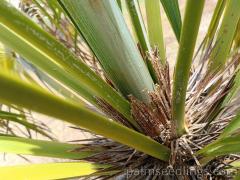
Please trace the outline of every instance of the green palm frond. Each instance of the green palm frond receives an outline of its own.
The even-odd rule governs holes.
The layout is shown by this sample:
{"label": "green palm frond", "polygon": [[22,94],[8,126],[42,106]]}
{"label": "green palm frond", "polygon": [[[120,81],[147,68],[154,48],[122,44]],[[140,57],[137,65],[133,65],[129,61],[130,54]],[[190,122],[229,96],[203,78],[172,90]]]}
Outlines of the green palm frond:
{"label": "green palm frond", "polygon": [[[95,164],[84,162],[66,162],[64,163],[58,163],[38,164],[21,166],[17,166],[1,167],[0,169],[1,177],[5,179],[12,180],[13,180],[17,177],[19,180],[30,179],[40,180],[47,179],[59,179],[77,177],[89,177],[98,175],[111,175],[111,173],[109,172],[98,172],[99,170],[103,170],[109,166],[97,164]],[[13,175],[12,171],[16,172]]]}
{"label": "green palm frond", "polygon": [[166,60],[166,53],[163,35],[163,31],[161,18],[160,9],[160,4],[159,0],[155,0],[151,1],[145,0],[146,11],[147,19],[148,31],[149,41],[151,45],[152,48],[157,47],[159,51],[159,54],[161,62],[164,64]]}
{"label": "green palm frond", "polygon": [[80,152],[76,151],[84,146],[77,144],[70,144],[51,141],[35,140],[26,138],[16,137],[0,136],[0,141],[1,145],[0,152],[19,154],[27,155],[40,156],[56,158],[73,159],[82,159],[86,157],[90,156],[102,150],[99,149],[93,150],[83,150]]}
{"label": "green palm frond", "polygon": [[139,5],[138,1],[136,0],[128,0],[126,1],[127,7],[127,9],[130,15],[132,23],[133,23],[134,32],[135,32],[138,38],[140,46],[141,47],[143,52],[150,51],[151,51],[151,49],[147,35],[147,34],[143,19]]}
{"label": "green palm frond", "polygon": [[196,2],[189,0],[187,3],[186,12],[184,18],[180,41],[180,45],[178,53],[177,61],[174,75],[173,96],[173,120],[175,121],[176,135],[180,136],[186,132],[185,127],[185,100],[188,82],[191,65],[197,36],[201,18],[204,5],[204,0],[199,0],[201,1]]}
{"label": "green palm frond", "polygon": [[211,144],[210,144],[198,152],[199,155],[205,155],[207,157],[213,157],[230,154],[239,153],[240,150],[239,145],[239,136],[233,136],[235,137],[230,137],[224,138],[218,141]]}
{"label": "green palm frond", "polygon": [[206,35],[206,39],[204,43],[206,47],[206,48],[210,46],[211,43],[214,39],[215,35],[216,35],[220,20],[221,20],[226,4],[227,1],[225,0],[218,0],[217,3],[216,7],[215,8],[214,13],[211,20],[210,24],[208,28],[208,31]]}
{"label": "green palm frond", "polygon": [[[87,129],[96,133],[115,140],[135,148],[139,150],[150,154],[155,157],[159,158],[163,160],[167,160],[169,156],[169,149],[155,141],[137,132],[115,122],[111,121],[103,116],[97,114],[90,111],[82,105],[77,105],[69,102],[60,98],[54,96],[33,85],[24,83],[20,81],[16,78],[7,76],[3,73],[0,73],[0,80],[1,84],[0,91],[0,97],[1,101],[7,104],[15,104],[26,108],[30,108],[34,111],[38,112],[54,117],[61,119],[65,121],[73,124]],[[22,96],[18,98],[18,93]],[[18,92],[17,92],[13,89],[18,89]],[[48,107],[44,105],[47,103]],[[33,102],[39,102],[36,104]]]}
{"label": "green palm frond", "polygon": [[[226,7],[221,25],[219,29],[216,41],[216,45],[213,50],[209,63],[210,63],[210,70],[215,71],[224,66],[231,49],[235,32],[236,31],[240,16],[240,12],[236,10],[240,8],[240,2],[236,0],[226,1]],[[221,52],[221,53],[218,52],[222,51]]]}
{"label": "green palm frond", "polygon": [[120,11],[115,1],[104,0],[103,2],[92,3],[89,1],[79,0],[81,1],[67,1],[61,0],[60,2],[79,31],[85,39],[98,59],[104,70],[108,76],[124,96],[133,95],[144,101],[150,101],[146,95],[146,91],[153,91],[153,81],[143,60],[132,38]]}
{"label": "green palm frond", "polygon": [[52,136],[47,132],[48,130],[40,125],[35,124],[27,121],[27,120],[26,116],[22,114],[18,114],[10,112],[2,111],[0,109],[0,120],[1,124],[5,126],[6,129],[9,128],[8,125],[9,122],[14,123],[21,126],[25,127],[27,130],[31,130],[51,139],[52,139]]}
{"label": "green palm frond", "polygon": [[[116,109],[123,108],[123,115],[130,119],[130,115],[129,106],[127,102],[114,90],[109,86],[100,78],[88,68],[85,64],[80,61],[63,46],[47,33],[42,30],[35,24],[30,20],[24,16],[14,8],[7,5],[5,1],[2,1],[0,5],[1,11],[1,35],[0,40],[19,53],[28,60],[49,74],[62,83],[70,87],[93,104],[97,105],[95,94],[98,94],[100,99],[101,98],[106,101]],[[23,48],[19,45],[23,43],[28,48]],[[15,19],[15,21],[8,21],[7,17]],[[9,16],[4,16],[5,12],[9,14]],[[31,25],[31,29],[27,28]],[[30,47],[32,50],[28,51]],[[9,33],[9,36],[5,35]],[[28,26],[24,25],[28,24]],[[94,94],[90,94],[94,92]]]}
{"label": "green palm frond", "polygon": [[168,18],[173,30],[176,37],[179,42],[180,40],[180,38],[182,26],[181,13],[180,14],[179,4],[178,0],[170,0],[172,1],[166,0],[160,0]]}

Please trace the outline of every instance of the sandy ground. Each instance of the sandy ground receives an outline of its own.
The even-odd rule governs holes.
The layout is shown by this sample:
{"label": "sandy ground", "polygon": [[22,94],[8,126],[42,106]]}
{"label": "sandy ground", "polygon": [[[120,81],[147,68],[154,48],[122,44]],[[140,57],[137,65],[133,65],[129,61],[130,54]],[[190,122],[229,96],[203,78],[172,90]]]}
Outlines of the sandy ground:
{"label": "sandy ground", "polygon": [[[89,136],[88,134],[84,134],[80,132],[77,130],[70,129],[68,124],[62,122],[42,115],[36,114],[34,114],[34,115],[36,119],[40,119],[47,124],[53,129],[53,132],[57,138],[61,141],[68,141],[85,138],[85,137]],[[166,46],[167,57],[170,64],[171,69],[173,69],[177,53],[178,44],[176,40],[172,30],[171,31],[170,25],[165,14],[162,13],[162,18],[164,30],[164,34]],[[206,32],[217,0],[208,0],[206,2],[203,15],[200,28],[198,40],[197,44],[200,44],[201,40],[202,40],[204,35]],[[24,164],[29,163],[29,162],[18,156],[9,154],[6,155],[0,154],[0,166],[11,165]],[[58,159],[45,158],[39,157],[35,157],[27,156],[31,161],[31,163],[35,163],[59,161]],[[183,17],[184,7],[186,0],[179,0],[182,15]],[[39,136],[37,136],[33,138],[42,138]],[[144,0],[139,0],[142,1]]]}

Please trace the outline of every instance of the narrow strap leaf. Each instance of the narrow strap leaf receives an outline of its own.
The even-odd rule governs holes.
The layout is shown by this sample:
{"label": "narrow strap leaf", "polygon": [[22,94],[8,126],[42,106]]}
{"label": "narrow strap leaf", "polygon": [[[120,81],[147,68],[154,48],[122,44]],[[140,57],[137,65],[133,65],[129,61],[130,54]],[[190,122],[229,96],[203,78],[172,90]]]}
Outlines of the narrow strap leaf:
{"label": "narrow strap leaf", "polygon": [[240,1],[238,0],[227,0],[226,5],[224,13],[222,22],[218,32],[216,40],[216,44],[211,54],[209,62],[209,68],[211,72],[216,72],[214,71],[218,70],[224,66],[227,60],[229,53],[231,49],[234,37],[236,31],[240,16],[240,10],[239,12],[240,6]]}
{"label": "narrow strap leaf", "polygon": [[197,152],[196,154],[199,155],[203,155],[206,157],[215,157],[223,155],[231,154],[235,153],[239,153],[240,151],[240,145],[239,147],[240,140],[240,136],[238,135],[239,136],[228,137],[215,141],[212,143],[206,146],[202,149]]}
{"label": "narrow strap leaf", "polygon": [[219,26],[219,23],[224,11],[227,0],[218,0],[216,7],[215,7],[213,15],[205,38],[206,38],[204,44],[205,47],[208,47],[211,42],[214,38],[216,34],[218,26]]}
{"label": "narrow strap leaf", "polygon": [[160,10],[160,4],[159,0],[145,0],[146,12],[147,17],[148,33],[150,43],[152,48],[156,46],[158,48],[161,61],[163,64],[166,60],[166,55],[164,41],[163,34],[161,17]]}
{"label": "narrow strap leaf", "polygon": [[122,4],[121,0],[117,0],[118,5],[122,12]]}
{"label": "narrow strap leaf", "polygon": [[92,155],[95,153],[99,152],[99,150],[93,151],[74,151],[75,149],[80,148],[83,146],[81,145],[75,144],[71,144],[56,142],[50,141],[36,140],[24,138],[17,137],[1,136],[0,137],[0,152],[9,153],[28,155],[39,156],[55,158],[74,159],[81,159]]}
{"label": "narrow strap leaf", "polygon": [[[96,164],[85,162],[65,162],[61,163],[57,163],[39,164],[35,164],[18,166],[14,166],[0,167],[0,171],[1,177],[2,179],[11,180],[26,180],[30,179],[39,180],[62,179],[67,179],[77,177],[81,177],[86,176],[90,177],[95,175],[96,174],[93,174],[102,169],[110,167],[106,165]],[[99,172],[98,175],[111,174],[108,172]]]}
{"label": "narrow strap leaf", "polygon": [[36,132],[44,136],[50,138],[48,139],[52,139],[51,135],[45,130],[39,126],[35,124],[29,122],[24,118],[18,116],[20,115],[8,112],[0,111],[0,122],[4,120],[7,120],[11,122],[14,122],[25,127],[26,129],[35,131]]}
{"label": "narrow strap leaf", "polygon": [[85,39],[89,46],[95,54],[106,73],[120,91],[126,97],[131,94],[141,100],[148,102],[149,98],[146,92],[153,90],[153,81],[150,74],[130,33],[119,8],[115,0],[95,1],[93,4],[93,1],[80,0],[76,1],[58,0],[66,11],[76,27]]}
{"label": "narrow strap leaf", "polygon": [[179,7],[178,0],[160,0],[162,4],[168,18],[173,29],[175,35],[178,41],[180,41],[180,37],[181,33],[182,23],[180,11]]}
{"label": "narrow strap leaf", "polygon": [[240,180],[240,174],[238,172],[234,178],[234,180]]}
{"label": "narrow strap leaf", "polygon": [[229,124],[225,127],[223,131],[220,135],[218,139],[220,139],[224,138],[228,136],[230,136],[238,130],[240,129],[240,114],[237,114],[236,117],[233,118]]}
{"label": "narrow strap leaf", "polygon": [[32,21],[4,0],[0,2],[0,40],[23,56],[32,63],[38,66],[42,69],[61,82],[68,83],[67,86],[69,86],[79,93],[90,102],[97,106],[97,103],[94,97],[102,98],[127,118],[131,120],[130,106],[128,102],[89,68],[89,67],[76,57],[66,48],[57,41],[51,35],[44,31]]}
{"label": "narrow strap leaf", "polygon": [[234,39],[234,49],[235,51],[239,49],[240,47],[240,20],[239,20],[235,34]]}
{"label": "narrow strap leaf", "polygon": [[68,73],[60,66],[52,61],[52,59],[44,53],[40,51],[39,50],[38,48],[30,44],[25,40],[22,38],[18,36],[18,34],[2,24],[0,24],[0,39],[4,44],[13,49],[18,53],[28,60],[31,63],[49,75],[56,80],[60,81],[62,83],[69,88],[80,95],[91,103],[95,102],[93,94],[91,94],[91,91],[87,88],[83,86],[77,81],[75,77]]}
{"label": "narrow strap leaf", "polygon": [[240,71],[239,71],[237,72],[236,73],[236,74],[234,78],[234,83],[230,90],[229,91],[226,97],[225,97],[223,102],[222,103],[222,107],[223,107],[227,105],[229,103],[235,98],[238,93],[240,89]]}
{"label": "narrow strap leaf", "polygon": [[145,54],[148,50],[148,53],[151,49],[149,42],[149,39],[148,39],[146,30],[142,16],[139,5],[137,0],[128,0],[126,1],[127,7],[127,9],[130,15],[133,26],[133,28],[137,36],[141,47]]}
{"label": "narrow strap leaf", "polygon": [[52,95],[41,89],[40,89],[33,85],[24,83],[18,79],[12,76],[8,76],[2,72],[0,72],[0,101],[7,104],[15,104],[32,110],[41,113],[57,118],[61,119],[65,121],[89,130],[95,133],[112,139],[116,141],[129,146],[152,156],[158,158],[162,160],[168,160],[170,153],[169,149],[150,138],[115,122],[108,119],[103,116],[97,114],[92,112],[86,108],[80,105],[77,105]]}
{"label": "narrow strap leaf", "polygon": [[173,106],[172,110],[174,123],[175,123],[176,133],[177,136],[180,136],[186,132],[185,127],[185,103],[186,93],[188,82],[191,65],[192,60],[195,46],[200,23],[204,5],[205,0],[197,0],[199,1],[192,0],[188,0],[187,3],[183,24],[181,35],[180,43],[175,70],[173,85]]}

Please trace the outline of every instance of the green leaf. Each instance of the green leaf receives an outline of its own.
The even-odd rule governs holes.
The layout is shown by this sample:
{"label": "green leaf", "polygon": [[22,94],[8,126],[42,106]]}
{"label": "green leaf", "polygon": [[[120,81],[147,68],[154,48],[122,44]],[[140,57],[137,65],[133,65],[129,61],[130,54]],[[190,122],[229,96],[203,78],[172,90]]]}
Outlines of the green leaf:
{"label": "green leaf", "polygon": [[160,4],[159,0],[145,0],[145,4],[147,19],[148,30],[148,34],[151,46],[151,47],[155,47],[156,46],[158,48],[161,61],[163,64],[166,60],[166,54],[165,50],[163,34],[161,17],[160,10]]}
{"label": "green leaf", "polygon": [[228,169],[233,172],[234,172],[233,179],[234,180],[240,180],[240,174],[239,170],[240,166],[240,161],[238,160],[233,161],[231,164],[230,162],[230,166],[227,166],[226,169]]}
{"label": "green leaf", "polygon": [[240,136],[232,136],[234,137],[229,137],[221,139],[210,144],[205,147],[197,152],[198,155],[202,155],[206,157],[215,157],[223,155],[231,154],[235,153],[239,153],[240,151],[240,145],[239,147],[240,140]]}
{"label": "green leaf", "polygon": [[36,48],[20,37],[14,32],[12,30],[1,24],[0,25],[0,40],[5,43],[4,44],[13,49],[18,53],[20,54],[30,62],[55,79],[59,81],[65,85],[81,95],[89,101],[89,102],[94,103],[94,96],[85,88],[80,84],[78,82],[75,77],[68,73],[58,65],[52,61],[52,59],[47,56]]}
{"label": "green leaf", "polygon": [[200,23],[204,5],[205,0],[197,0],[199,1],[188,0],[187,3],[183,24],[181,35],[179,51],[178,52],[177,61],[175,69],[173,85],[173,106],[172,110],[174,123],[176,128],[176,136],[180,136],[186,132],[185,127],[185,103],[186,93],[188,82],[191,65],[192,60],[195,46]]}
{"label": "green leaf", "polygon": [[142,16],[139,5],[137,0],[128,0],[126,1],[127,7],[127,9],[130,15],[132,24],[133,24],[133,28],[137,36],[141,47],[143,51],[143,53],[149,52],[151,49],[149,42],[149,41],[146,30]]}
{"label": "green leaf", "polygon": [[0,118],[4,118],[7,117],[5,118],[9,117],[20,118],[24,118],[26,117],[22,114],[18,114],[10,112],[8,112],[0,110]]}
{"label": "green leaf", "polygon": [[[18,166],[14,166],[0,167],[0,171],[1,177],[2,179],[11,180],[16,180],[16,178],[19,180],[25,180],[29,179],[40,180],[61,179],[79,177],[95,175],[92,173],[95,173],[100,170],[108,167],[110,166],[83,162],[64,162],[62,163],[58,163],[38,164],[26,165]],[[105,174],[100,172],[100,176]]]}
{"label": "green leaf", "polygon": [[50,138],[48,139],[52,139],[52,137],[45,131],[48,131],[43,129],[37,125],[34,124],[27,121],[26,121],[25,117],[20,114],[17,114],[9,112],[5,112],[0,110],[0,121],[5,120],[6,120],[17,123],[21,125],[30,130],[32,130],[44,136]]}
{"label": "green leaf", "polygon": [[29,61],[38,67],[43,71],[46,72],[65,85],[71,88],[82,96],[88,101],[97,106],[96,97],[101,98],[107,102],[126,117],[128,119],[133,122],[130,111],[130,104],[97,75],[86,65],[82,61],[77,58],[66,48],[57,41],[49,34],[43,30],[33,22],[4,0],[0,2],[0,40],[9,47],[13,49]]}
{"label": "green leaf", "polygon": [[0,42],[0,68],[12,73],[12,71],[13,73],[15,69],[15,65],[16,63],[14,59],[10,54],[11,54],[7,48]]}
{"label": "green leaf", "polygon": [[233,166],[239,168],[240,168],[240,161],[238,160],[233,162],[232,161],[231,166]]}
{"label": "green leaf", "polygon": [[178,41],[180,41],[180,37],[181,33],[182,23],[181,16],[179,8],[178,0],[160,0],[165,11],[168,18],[173,29],[175,35]]}
{"label": "green leaf", "polygon": [[239,20],[235,34],[234,41],[234,50],[238,50],[240,47],[240,20]]}
{"label": "green leaf", "polygon": [[240,129],[240,114],[237,114],[236,117],[233,118],[233,120],[231,120],[231,122],[226,126],[221,134],[220,133],[219,139],[226,138],[224,137],[230,136],[234,133]]}
{"label": "green leaf", "polygon": [[92,151],[74,151],[78,148],[84,147],[82,145],[74,144],[70,144],[51,141],[36,140],[24,138],[17,137],[1,136],[0,137],[0,152],[19,154],[27,155],[40,156],[55,158],[74,159],[80,159],[93,155],[93,154],[98,152],[100,150]]}
{"label": "green leaf", "polygon": [[118,5],[121,10],[122,10],[122,4],[121,0],[117,0]]}
{"label": "green leaf", "polygon": [[[65,98],[66,98],[78,103],[86,104],[86,103],[82,97],[78,94],[73,92],[69,87],[67,88],[63,85],[61,84],[57,81],[49,76],[44,72],[43,72],[35,67],[36,66],[30,66],[30,67],[25,74],[25,76],[30,76],[31,79],[32,75],[32,74],[37,75],[37,76],[39,79],[44,85],[45,86],[52,91],[59,93],[59,94]],[[27,64],[24,62],[20,62],[22,63],[25,65]]]}
{"label": "green leaf", "polygon": [[234,177],[234,180],[240,180],[240,173],[236,173],[238,174]]}
{"label": "green leaf", "polygon": [[93,1],[80,0],[76,1],[58,0],[66,11],[74,24],[85,39],[89,46],[95,54],[106,73],[123,95],[127,97],[130,93],[141,100],[148,102],[149,98],[146,92],[153,90],[153,81],[136,45],[133,40],[119,8],[115,0],[106,0],[93,2]]}
{"label": "green leaf", "polygon": [[226,105],[232,101],[236,96],[239,91],[240,87],[240,71],[238,71],[238,73],[237,71],[234,79],[234,83],[230,90],[229,91],[222,104],[222,107],[226,106]]}
{"label": "green leaf", "polygon": [[145,153],[162,160],[168,160],[170,153],[169,149],[163,145],[146,136],[126,127],[108,119],[105,117],[98,114],[92,112],[83,106],[79,104],[75,104],[73,103],[50,94],[44,90],[30,84],[27,84],[14,77],[7,75],[0,71],[0,101],[6,104],[13,104],[41,113],[57,118],[89,130],[95,133],[112,139],[116,141],[129,146],[137,150]]}
{"label": "green leaf", "polygon": [[213,15],[209,26],[208,29],[205,39],[204,45],[205,47],[209,47],[209,46],[211,42],[214,38],[217,32],[217,29],[219,25],[219,23],[223,14],[225,7],[227,1],[225,0],[218,0],[216,7],[215,7]]}
{"label": "green leaf", "polygon": [[225,11],[224,12],[222,22],[218,32],[216,40],[216,44],[211,54],[209,62],[209,68],[211,72],[218,70],[224,66],[230,52],[232,45],[234,37],[237,27],[240,16],[240,10],[239,12],[240,6],[240,1],[238,0],[228,0],[226,3]]}
{"label": "green leaf", "polygon": [[[53,3],[53,1],[48,1],[45,3],[41,1],[39,3],[39,0],[34,0],[30,3],[33,3],[38,9],[39,7],[39,9],[43,15],[47,17],[47,21],[48,20],[57,27],[57,29],[61,31],[63,34],[64,32],[63,28],[58,24],[60,24],[59,19],[60,18],[56,18],[56,10],[55,10],[56,8],[60,14],[59,10],[61,10],[61,7],[57,7],[58,3]],[[53,18],[50,14],[46,8],[46,6],[50,9],[51,9],[55,16]],[[44,3],[45,7],[43,5]]]}

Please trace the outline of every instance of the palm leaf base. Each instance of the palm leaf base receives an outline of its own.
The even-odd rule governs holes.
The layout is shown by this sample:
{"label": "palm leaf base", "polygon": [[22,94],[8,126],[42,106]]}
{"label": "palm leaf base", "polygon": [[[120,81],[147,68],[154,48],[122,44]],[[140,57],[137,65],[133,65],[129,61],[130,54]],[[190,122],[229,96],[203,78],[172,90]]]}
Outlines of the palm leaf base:
{"label": "palm leaf base", "polygon": [[[165,66],[161,65],[156,52],[148,59],[150,59],[158,81],[153,92],[148,92],[151,101],[148,105],[132,96],[129,96],[133,116],[141,128],[142,133],[165,145],[171,149],[171,154],[169,162],[165,162],[108,139],[97,136],[93,139],[89,139],[88,143],[86,144],[87,148],[100,148],[105,150],[101,152],[85,159],[87,161],[105,164],[110,164],[113,166],[103,171],[116,171],[116,174],[109,176],[100,176],[96,178],[105,179],[111,178],[118,179],[212,179],[231,179],[232,176],[237,173],[237,169],[232,166],[232,163],[239,160],[240,155],[228,153],[214,156],[214,154],[206,158],[197,152],[218,139],[223,130],[231,121],[236,114],[239,107],[233,99],[232,103],[235,108],[230,108],[223,103],[227,93],[233,85],[235,70],[233,63],[226,66],[224,70],[214,74],[207,73],[205,66],[206,61],[201,59],[197,69],[193,69],[191,74],[190,81],[188,88],[186,104],[186,125],[187,133],[179,138],[176,136],[176,132],[171,113],[171,80],[167,63]],[[102,103],[105,110],[107,109],[112,118],[125,125],[131,127],[124,119],[119,120],[119,116],[116,116],[116,112],[105,104],[107,103]],[[239,58],[236,58],[233,62],[238,63]]]}

